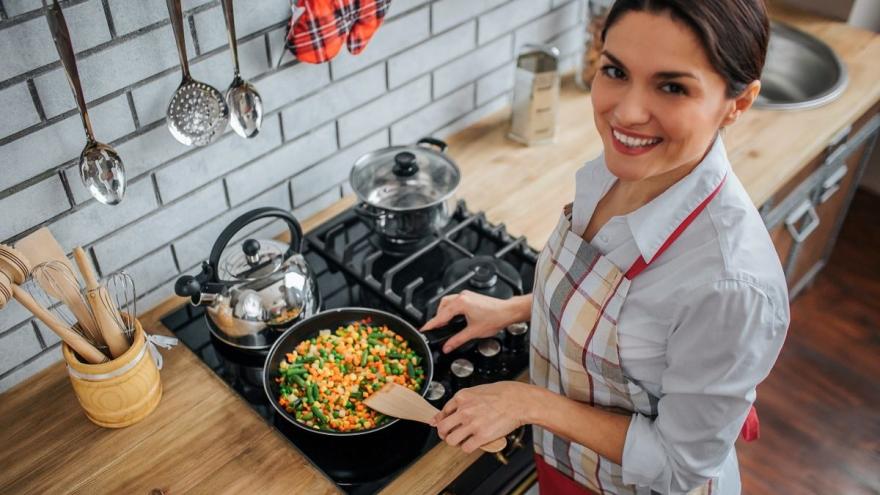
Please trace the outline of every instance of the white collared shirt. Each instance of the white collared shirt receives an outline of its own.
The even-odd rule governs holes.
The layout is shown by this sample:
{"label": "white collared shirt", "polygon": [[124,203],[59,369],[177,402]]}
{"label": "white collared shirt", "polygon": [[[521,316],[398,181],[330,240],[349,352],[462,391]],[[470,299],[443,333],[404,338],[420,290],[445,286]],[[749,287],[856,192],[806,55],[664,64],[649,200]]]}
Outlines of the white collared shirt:
{"label": "white collared shirt", "polygon": [[[737,177],[733,174],[720,136],[702,162],[689,174],[649,203],[627,215],[612,217],[590,242],[624,272],[641,256],[651,261],[668,236],[727,176],[718,194],[674,243],[632,282],[618,322],[619,348],[623,370],[659,400],[656,420],[634,413],[626,438],[622,464],[624,481],[664,493],[684,493],[714,477],[713,494],[731,495],[741,493],[734,443],[755,396],[755,386],[767,376],[780,351],[788,325],[789,309],[786,282],[777,254],[761,218]],[[572,230],[582,236],[599,201],[616,181],[601,156],[576,172],[576,196],[572,213]]]}

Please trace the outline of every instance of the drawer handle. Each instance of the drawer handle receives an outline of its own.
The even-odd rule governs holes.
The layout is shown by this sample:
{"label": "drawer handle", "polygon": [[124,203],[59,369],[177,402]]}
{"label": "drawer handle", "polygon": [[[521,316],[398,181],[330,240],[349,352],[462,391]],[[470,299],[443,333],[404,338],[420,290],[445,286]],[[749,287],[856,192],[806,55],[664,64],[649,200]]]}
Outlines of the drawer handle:
{"label": "drawer handle", "polygon": [[847,165],[843,164],[824,180],[822,184],[822,191],[819,198],[820,203],[824,203],[830,199],[840,188],[842,182],[848,171]]}
{"label": "drawer handle", "polygon": [[[793,238],[798,243],[803,243],[809,236],[820,224],[820,219],[813,204],[810,200],[805,200],[787,216],[785,222],[787,229]],[[806,223],[802,222],[806,219]]]}

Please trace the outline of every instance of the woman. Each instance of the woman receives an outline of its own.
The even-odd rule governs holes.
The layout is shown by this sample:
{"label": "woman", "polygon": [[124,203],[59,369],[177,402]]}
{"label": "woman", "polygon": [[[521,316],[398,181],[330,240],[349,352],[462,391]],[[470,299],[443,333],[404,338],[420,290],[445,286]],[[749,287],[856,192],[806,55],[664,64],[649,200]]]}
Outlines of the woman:
{"label": "woman", "polygon": [[734,443],[751,410],[756,386],[767,376],[782,346],[789,319],[786,282],[774,249],[760,217],[728,162],[720,135],[751,106],[758,93],[768,37],[768,19],[762,0],[617,0],[607,17],[600,71],[592,84],[593,119],[604,146],[604,154],[577,172],[574,205],[566,208],[538,261],[533,294],[502,301],[468,292],[442,299],[437,315],[422,328],[428,331],[463,313],[469,326],[446,343],[446,353],[470,339],[488,337],[512,322],[531,320],[530,383],[500,382],[461,390],[434,419],[440,437],[468,452],[525,424],[532,424],[541,493],[603,493],[616,494],[683,493],[740,494],[740,482]]}

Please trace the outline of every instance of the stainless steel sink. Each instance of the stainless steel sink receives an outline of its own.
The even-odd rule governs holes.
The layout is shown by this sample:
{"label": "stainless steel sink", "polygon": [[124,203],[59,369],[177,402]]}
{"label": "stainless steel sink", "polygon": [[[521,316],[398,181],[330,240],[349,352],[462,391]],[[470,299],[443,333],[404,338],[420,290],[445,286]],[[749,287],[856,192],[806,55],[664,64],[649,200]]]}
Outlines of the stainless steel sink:
{"label": "stainless steel sink", "polygon": [[804,109],[817,107],[835,100],[844,90],[848,82],[846,67],[834,51],[825,43],[810,35],[785,24],[774,22],[771,26],[771,33],[767,57],[761,79],[762,87],[755,104],[757,108],[780,110]]}

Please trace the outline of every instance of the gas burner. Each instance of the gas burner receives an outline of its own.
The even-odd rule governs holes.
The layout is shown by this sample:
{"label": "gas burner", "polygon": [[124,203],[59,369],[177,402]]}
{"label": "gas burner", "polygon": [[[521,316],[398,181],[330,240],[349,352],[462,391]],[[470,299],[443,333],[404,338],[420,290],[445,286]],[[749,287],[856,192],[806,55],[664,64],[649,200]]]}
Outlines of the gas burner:
{"label": "gas burner", "polygon": [[[262,370],[268,351],[246,350],[234,347],[217,338],[212,331],[210,334],[210,340],[217,355],[221,359],[225,362],[244,367]],[[206,322],[209,327],[214,323],[205,315]]]}
{"label": "gas burner", "polygon": [[497,298],[506,299],[522,293],[522,280],[518,271],[509,262],[490,256],[473,256],[475,257],[461,259],[454,262],[445,270],[443,281],[447,293],[455,293],[466,289]]}
{"label": "gas burner", "polygon": [[519,271],[506,261],[491,256],[482,255],[460,259],[450,264],[444,272],[442,285],[427,302],[427,310],[429,315],[435,314],[441,298],[446,295],[459,293],[466,290],[501,299],[506,299],[523,294],[523,281]]}

